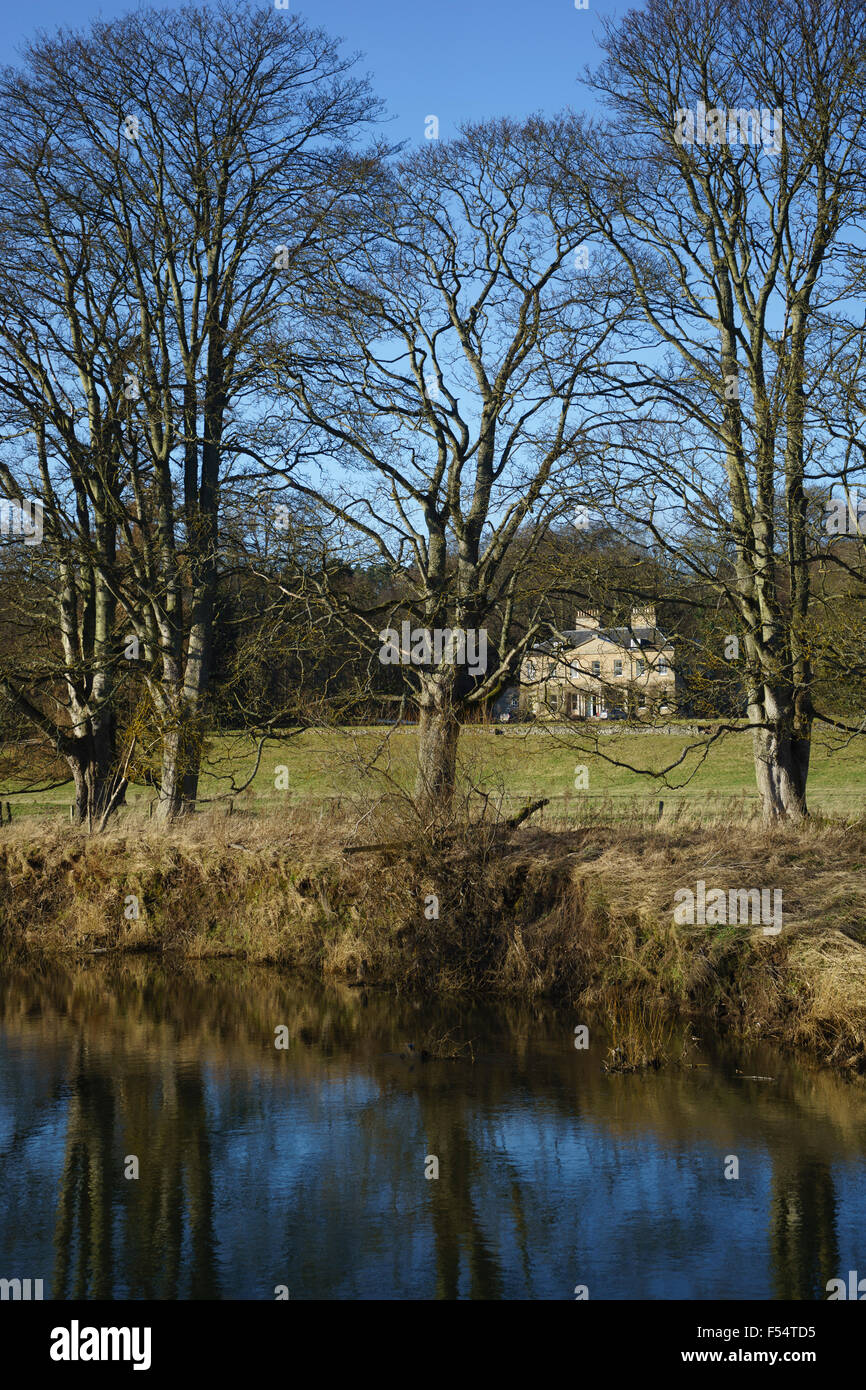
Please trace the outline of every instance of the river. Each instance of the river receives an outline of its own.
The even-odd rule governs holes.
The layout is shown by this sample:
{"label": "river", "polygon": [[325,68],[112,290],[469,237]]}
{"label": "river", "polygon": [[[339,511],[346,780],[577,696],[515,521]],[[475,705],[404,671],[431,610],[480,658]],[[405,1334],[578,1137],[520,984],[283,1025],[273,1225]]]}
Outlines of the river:
{"label": "river", "polygon": [[[88,966],[6,969],[0,982],[0,1278],[43,1279],[44,1298],[181,1299],[719,1299],[826,1298],[827,1281],[866,1267],[866,1096],[859,1087],[761,1048],[744,1052],[713,1045],[699,1025],[689,1030],[688,1064],[645,1074],[608,1074],[604,1034],[590,1023],[590,1047],[575,1048],[575,1011],[506,1004],[420,1004],[383,991],[330,987],[239,963],[166,967],[142,957],[95,959]],[[457,1057],[421,1059],[438,1043]]]}

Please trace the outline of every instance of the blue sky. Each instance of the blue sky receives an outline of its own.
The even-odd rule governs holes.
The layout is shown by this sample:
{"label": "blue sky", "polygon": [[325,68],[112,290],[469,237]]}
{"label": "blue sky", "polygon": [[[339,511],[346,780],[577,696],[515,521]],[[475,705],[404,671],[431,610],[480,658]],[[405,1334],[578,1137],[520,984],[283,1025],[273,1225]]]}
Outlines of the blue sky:
{"label": "blue sky", "polygon": [[[519,116],[536,110],[551,113],[567,105],[589,104],[576,82],[586,63],[594,65],[599,55],[594,39],[603,15],[623,15],[630,5],[606,0],[588,0],[587,10],[575,10],[574,0],[538,0],[528,4],[513,0],[372,0],[289,0],[292,9],[333,34],[343,37],[349,50],[362,52],[375,86],[395,119],[391,128],[395,139],[423,140],[425,116],[438,115],[441,138],[448,138],[460,121],[502,115]],[[60,26],[79,27],[98,17],[108,19],[138,7],[127,0],[42,0],[38,7],[6,5],[0,18],[0,48],[5,62],[15,62],[17,46],[41,29],[51,32]]]}

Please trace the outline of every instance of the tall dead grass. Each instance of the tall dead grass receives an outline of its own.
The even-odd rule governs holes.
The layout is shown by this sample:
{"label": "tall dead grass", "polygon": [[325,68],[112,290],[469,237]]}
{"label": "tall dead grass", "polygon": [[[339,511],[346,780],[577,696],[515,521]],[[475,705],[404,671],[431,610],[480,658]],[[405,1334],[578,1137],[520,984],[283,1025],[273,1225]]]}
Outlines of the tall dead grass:
{"label": "tall dead grass", "polygon": [[[285,966],[347,981],[407,990],[491,992],[516,998],[549,997],[570,1002],[584,1014],[620,1019],[622,1037],[638,1036],[634,1019],[711,1018],[719,1029],[789,1043],[856,1072],[866,1069],[866,823],[815,822],[805,828],[770,834],[757,827],[723,827],[662,821],[609,824],[602,816],[566,830],[530,823],[511,831],[496,806],[435,825],[410,824],[395,799],[359,820],[356,807],[294,807],[290,819],[201,814],[170,834],[130,820],[98,838],[70,831],[68,827],[5,826],[0,834],[0,943],[7,959],[46,954],[149,951],[193,960],[228,956]],[[673,923],[674,891],[700,879],[710,888],[766,886],[783,890],[783,932],[767,938],[758,927],[688,927]]]}

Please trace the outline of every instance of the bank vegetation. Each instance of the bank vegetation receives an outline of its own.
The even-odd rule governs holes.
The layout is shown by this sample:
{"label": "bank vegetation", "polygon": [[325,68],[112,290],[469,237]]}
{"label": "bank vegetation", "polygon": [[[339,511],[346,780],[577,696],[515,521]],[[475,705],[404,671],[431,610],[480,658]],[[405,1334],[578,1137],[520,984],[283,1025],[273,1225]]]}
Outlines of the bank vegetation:
{"label": "bank vegetation", "polygon": [[[656,1035],[670,1022],[694,1019],[736,1039],[766,1039],[859,1074],[866,1070],[866,824],[814,820],[782,834],[763,829],[757,817],[737,828],[634,819],[613,824],[588,814],[570,829],[558,829],[542,807],[526,818],[460,819],[415,831],[399,802],[364,820],[311,805],[291,817],[199,816],[172,830],[131,815],[98,838],[62,825],[11,825],[0,831],[0,949],[5,963],[150,953],[175,962],[235,957],[373,991],[555,1001],[575,1009],[575,1022],[615,1021],[622,1042],[630,1019],[648,1018]],[[702,881],[709,892],[769,885],[783,893],[782,930],[774,936],[755,925],[682,925],[674,920],[675,892]]]}

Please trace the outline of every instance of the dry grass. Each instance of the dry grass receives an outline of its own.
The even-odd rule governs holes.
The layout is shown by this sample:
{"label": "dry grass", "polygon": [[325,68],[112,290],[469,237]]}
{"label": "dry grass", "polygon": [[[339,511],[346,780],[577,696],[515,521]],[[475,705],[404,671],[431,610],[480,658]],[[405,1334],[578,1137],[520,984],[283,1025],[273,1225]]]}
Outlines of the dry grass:
{"label": "dry grass", "polygon": [[[671,1062],[677,1055],[676,1043],[678,1031],[677,1019],[656,1005],[642,1001],[638,1003],[614,1002],[607,1013],[607,1027],[611,1039],[603,1069],[609,1072],[631,1072],[659,1068]],[[681,1043],[678,1054],[684,1051]]]}
{"label": "dry grass", "polygon": [[[742,1037],[764,1037],[807,1048],[813,1055],[859,1072],[866,1066],[866,823],[815,822],[802,829],[769,834],[756,825],[723,827],[663,822],[610,825],[600,817],[568,831],[543,826],[507,834],[494,811],[482,822],[456,817],[447,825],[417,830],[392,802],[362,819],[319,806],[295,809],[290,818],[201,816],[169,835],[144,820],[93,838],[61,828],[14,825],[0,832],[1,935],[6,960],[35,954],[150,951],[188,960],[232,956],[286,966],[353,983],[380,984],[403,990],[491,992],[522,999],[545,996],[570,1002],[588,1019],[596,1015],[612,1027],[622,1066],[650,1065],[673,1056],[676,1021],[701,1016]],[[702,879],[709,888],[771,887],[783,890],[784,924],[780,936],[764,936],[759,926],[678,926],[673,921],[674,891]],[[345,856],[348,843],[379,845],[381,851]],[[138,920],[124,916],[131,894],[139,900]],[[432,895],[438,899],[438,918],[424,915]]]}

